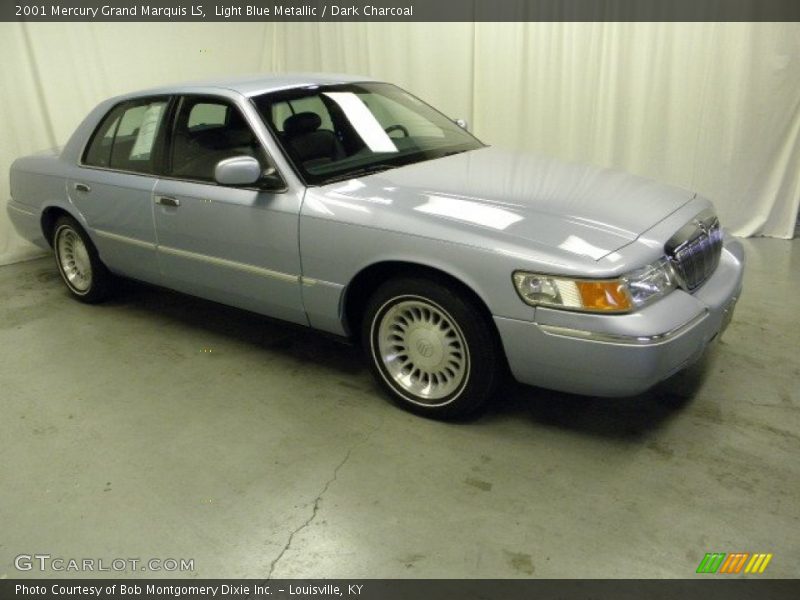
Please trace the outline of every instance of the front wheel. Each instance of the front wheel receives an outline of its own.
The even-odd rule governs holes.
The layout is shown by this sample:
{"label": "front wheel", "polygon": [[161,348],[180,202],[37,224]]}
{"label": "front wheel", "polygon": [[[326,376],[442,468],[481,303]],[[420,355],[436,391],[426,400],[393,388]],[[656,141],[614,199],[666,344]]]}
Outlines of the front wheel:
{"label": "front wheel", "polygon": [[491,322],[474,299],[456,286],[430,279],[404,278],[387,282],[376,291],[369,302],[363,323],[362,342],[369,355],[371,369],[379,382],[401,406],[416,413],[439,418],[462,417],[475,411],[486,403],[495,391],[503,373],[502,352]]}
{"label": "front wheel", "polygon": [[97,252],[90,239],[75,219],[68,216],[62,216],[57,220],[54,230],[52,243],[57,266],[62,279],[73,297],[83,302],[90,303],[100,302],[108,296],[112,275],[101,261]]}

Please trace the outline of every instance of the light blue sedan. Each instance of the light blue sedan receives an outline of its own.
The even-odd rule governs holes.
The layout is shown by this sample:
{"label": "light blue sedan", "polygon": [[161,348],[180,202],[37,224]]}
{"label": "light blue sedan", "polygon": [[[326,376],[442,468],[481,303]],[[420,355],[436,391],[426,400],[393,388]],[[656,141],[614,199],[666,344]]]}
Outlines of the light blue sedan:
{"label": "light blue sedan", "polygon": [[10,217],[21,236],[52,250],[69,293],[83,302],[98,302],[114,290],[116,276],[133,278],[361,341],[378,382],[404,407],[429,416],[448,417],[467,414],[490,400],[507,371],[523,383],[583,394],[613,396],[638,394],[690,364],[726,326],[741,290],[744,255],[741,244],[723,233],[710,202],[690,192],[623,173],[510,152],[486,146],[456,123],[399,87],[355,77],[299,74],[176,85],[115,97],[94,108],[62,150],[18,159],[11,168]]}

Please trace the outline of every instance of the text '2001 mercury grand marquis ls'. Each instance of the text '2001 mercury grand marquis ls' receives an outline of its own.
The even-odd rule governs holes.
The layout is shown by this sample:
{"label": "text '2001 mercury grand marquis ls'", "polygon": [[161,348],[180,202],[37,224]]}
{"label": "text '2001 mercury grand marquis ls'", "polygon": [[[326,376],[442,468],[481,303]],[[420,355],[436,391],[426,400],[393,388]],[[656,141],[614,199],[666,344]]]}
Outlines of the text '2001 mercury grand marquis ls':
{"label": "text '2001 mercury grand marquis ls'", "polygon": [[12,166],[9,214],[19,234],[45,248],[52,247],[62,279],[73,296],[88,303],[101,300],[113,287],[114,276],[129,277],[361,341],[377,380],[402,406],[423,414],[442,417],[466,414],[489,400],[508,369],[519,382],[581,394],[615,397],[640,393],[691,363],[727,325],[741,289],[744,257],[741,244],[723,232],[710,202],[692,193],[620,172],[513,153],[484,145],[463,128],[415,97],[393,85],[345,76],[298,75],[265,77],[165,87],[106,100],[89,114],[62,150],[18,159]]}

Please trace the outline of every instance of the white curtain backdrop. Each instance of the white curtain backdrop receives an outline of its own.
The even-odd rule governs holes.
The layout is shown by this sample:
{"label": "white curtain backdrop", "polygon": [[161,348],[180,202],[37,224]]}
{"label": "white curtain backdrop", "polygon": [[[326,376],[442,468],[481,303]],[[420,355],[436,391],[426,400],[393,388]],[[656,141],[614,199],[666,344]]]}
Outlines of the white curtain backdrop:
{"label": "white curtain backdrop", "polygon": [[[81,118],[99,101],[116,93],[169,82],[227,74],[298,70],[354,73],[395,82],[455,117],[467,117],[475,133],[487,143],[619,168],[698,191],[715,201],[724,224],[736,234],[791,238],[800,202],[800,25],[793,23],[394,23],[34,24],[0,23],[1,78],[0,189],[8,191],[8,166],[16,156],[64,143]],[[0,214],[0,265],[30,256],[34,251],[14,234],[4,210]]]}

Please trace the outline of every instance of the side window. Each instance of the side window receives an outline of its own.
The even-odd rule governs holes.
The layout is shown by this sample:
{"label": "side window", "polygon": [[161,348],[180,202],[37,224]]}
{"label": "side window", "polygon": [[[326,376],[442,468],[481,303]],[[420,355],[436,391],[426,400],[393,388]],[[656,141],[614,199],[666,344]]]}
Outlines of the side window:
{"label": "side window", "polygon": [[170,172],[174,177],[203,181],[213,182],[215,166],[222,160],[237,156],[251,156],[257,159],[265,170],[269,164],[263,148],[238,109],[221,99],[203,97],[185,96],[180,102],[171,143]]}
{"label": "side window", "polygon": [[225,125],[229,110],[227,106],[220,104],[202,102],[193,105],[190,111],[188,119],[188,128],[195,131],[206,128]]}
{"label": "side window", "polygon": [[163,122],[168,101],[166,98],[131,101],[114,107],[97,128],[83,157],[83,162],[88,165],[144,173],[155,173],[155,144]]}
{"label": "side window", "polygon": [[93,135],[92,139],[85,153],[83,161],[86,165],[105,167],[109,167],[110,161],[111,149],[115,132],[119,123],[119,111],[112,110],[101,123]]}

